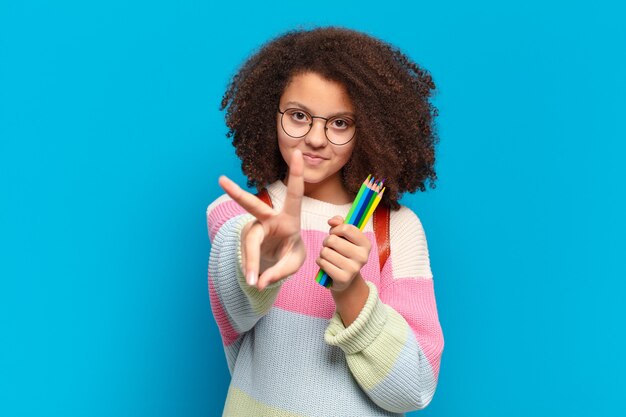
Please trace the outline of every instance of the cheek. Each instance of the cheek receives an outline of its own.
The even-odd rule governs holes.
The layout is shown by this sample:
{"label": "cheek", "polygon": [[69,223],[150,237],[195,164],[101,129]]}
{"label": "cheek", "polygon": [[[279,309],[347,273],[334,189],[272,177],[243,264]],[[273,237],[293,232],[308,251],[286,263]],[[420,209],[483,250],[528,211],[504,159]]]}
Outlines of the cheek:
{"label": "cheek", "polygon": [[343,151],[339,154],[338,154],[342,162],[342,165],[346,163],[350,158],[352,154],[354,146],[353,144],[349,149],[341,150]]}
{"label": "cheek", "polygon": [[292,151],[291,148],[285,138],[281,137],[280,132],[278,135],[278,142],[279,150],[282,156],[284,161],[288,164],[288,162],[286,161],[290,161],[290,156]]}
{"label": "cheek", "polygon": [[288,136],[286,134],[282,129],[282,128],[279,123],[277,126],[277,138],[279,146],[282,149],[288,149],[293,147],[298,142],[293,140]]}

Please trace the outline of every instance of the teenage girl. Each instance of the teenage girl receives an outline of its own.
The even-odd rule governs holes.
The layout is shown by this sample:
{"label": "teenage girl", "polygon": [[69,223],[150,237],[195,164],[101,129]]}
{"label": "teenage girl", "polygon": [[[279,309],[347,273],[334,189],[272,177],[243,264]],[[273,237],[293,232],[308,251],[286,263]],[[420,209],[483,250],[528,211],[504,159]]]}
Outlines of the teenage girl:
{"label": "teenage girl", "polygon": [[[392,45],[361,32],[336,27],[290,31],[270,41],[246,61],[230,83],[222,101],[229,133],[250,187],[265,188],[271,198],[271,206],[245,190],[223,175],[217,180],[225,192],[207,207],[207,217],[211,249],[209,261],[209,291],[212,310],[221,334],[231,378],[223,415],[246,416],[394,416],[426,407],[435,394],[444,342],[438,316],[424,228],[414,211],[397,203],[403,192],[424,191],[427,180],[434,189],[436,132],[433,125],[437,111],[428,100],[435,86],[430,75]],[[363,230],[343,222],[359,188],[369,173],[378,180],[385,178],[382,203],[391,209],[389,230],[390,254],[381,270],[377,244],[370,220]],[[314,280],[320,267],[332,278],[332,286],[326,289]]]}

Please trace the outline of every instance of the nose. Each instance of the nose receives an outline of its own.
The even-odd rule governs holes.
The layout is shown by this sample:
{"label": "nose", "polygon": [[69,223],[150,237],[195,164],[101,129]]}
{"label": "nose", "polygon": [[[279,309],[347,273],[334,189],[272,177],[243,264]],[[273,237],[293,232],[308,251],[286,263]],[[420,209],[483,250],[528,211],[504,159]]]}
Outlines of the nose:
{"label": "nose", "polygon": [[313,120],[313,125],[310,130],[305,137],[305,142],[313,147],[322,147],[326,146],[327,142],[326,134],[325,129],[325,125],[326,121],[322,119],[317,120],[315,117]]}

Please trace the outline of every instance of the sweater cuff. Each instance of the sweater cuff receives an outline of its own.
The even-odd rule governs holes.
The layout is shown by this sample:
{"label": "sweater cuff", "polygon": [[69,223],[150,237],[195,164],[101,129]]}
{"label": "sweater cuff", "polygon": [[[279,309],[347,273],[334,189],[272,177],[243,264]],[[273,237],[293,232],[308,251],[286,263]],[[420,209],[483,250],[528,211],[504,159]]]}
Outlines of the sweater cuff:
{"label": "sweater cuff", "polygon": [[346,329],[339,314],[336,310],[325,332],[324,338],[329,345],[338,346],[347,354],[352,354],[360,352],[371,344],[378,337],[386,323],[388,312],[379,297],[377,287],[369,281],[365,281],[369,288],[369,295],[363,308],[355,320]]}
{"label": "sweater cuff", "polygon": [[247,283],[246,278],[243,272],[242,256],[241,251],[241,232],[245,225],[255,217],[251,214],[247,213],[242,215],[235,225],[236,229],[237,247],[236,251],[237,259],[237,279],[240,287],[250,301],[253,308],[257,313],[261,314],[267,312],[272,305],[281,287],[283,282],[287,280],[290,276],[284,278],[267,286],[263,291],[258,290],[255,286],[251,286]]}

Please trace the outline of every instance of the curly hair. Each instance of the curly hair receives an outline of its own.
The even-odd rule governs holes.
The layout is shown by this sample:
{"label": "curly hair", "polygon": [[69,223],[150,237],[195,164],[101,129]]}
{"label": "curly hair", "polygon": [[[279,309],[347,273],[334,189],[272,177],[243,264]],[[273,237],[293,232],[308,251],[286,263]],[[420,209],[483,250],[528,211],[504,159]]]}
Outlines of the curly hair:
{"label": "curly hair", "polygon": [[280,98],[292,76],[313,71],[328,80],[343,83],[354,106],[357,129],[357,140],[350,159],[341,170],[342,183],[348,192],[355,196],[367,174],[371,173],[377,178],[385,178],[386,189],[381,202],[394,210],[401,208],[398,202],[404,192],[426,191],[425,183],[429,181],[430,188],[436,188],[435,147],[439,140],[433,121],[439,112],[428,100],[436,88],[431,75],[391,44],[354,30],[334,26],[310,29],[293,29],[265,43],[247,59],[230,81],[221,103],[220,110],[226,109],[227,137],[232,137],[232,143],[241,162],[242,171],[248,178],[247,185],[259,189],[286,176],[288,168],[280,153],[277,140],[276,115]]}

